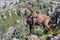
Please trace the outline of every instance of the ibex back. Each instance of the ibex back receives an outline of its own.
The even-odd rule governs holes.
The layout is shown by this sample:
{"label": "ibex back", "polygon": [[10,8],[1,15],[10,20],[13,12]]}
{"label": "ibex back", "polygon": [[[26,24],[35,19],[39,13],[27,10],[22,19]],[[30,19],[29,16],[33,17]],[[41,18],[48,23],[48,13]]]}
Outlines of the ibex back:
{"label": "ibex back", "polygon": [[37,14],[35,10],[36,9],[31,8],[33,7],[28,7],[24,6],[26,7],[23,6],[23,7],[28,9],[32,12],[31,13],[28,20],[27,21],[28,25],[29,23],[30,29],[30,33],[31,35],[33,28],[34,30],[34,26],[38,24],[39,25],[44,25],[47,31],[49,31],[51,29],[48,24],[51,19],[50,17],[44,14]]}

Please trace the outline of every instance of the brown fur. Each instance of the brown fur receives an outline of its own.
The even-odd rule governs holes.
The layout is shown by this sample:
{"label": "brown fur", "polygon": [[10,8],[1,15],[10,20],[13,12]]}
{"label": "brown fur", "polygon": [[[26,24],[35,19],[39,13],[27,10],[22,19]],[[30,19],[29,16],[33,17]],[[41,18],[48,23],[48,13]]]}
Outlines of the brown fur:
{"label": "brown fur", "polygon": [[30,10],[32,12],[28,20],[28,24],[30,25],[30,35],[32,31],[33,30],[35,25],[37,24],[40,25],[44,25],[45,26],[47,31],[49,31],[51,29],[48,24],[51,18],[49,16],[42,14],[37,14],[35,10],[31,7],[24,7]]}

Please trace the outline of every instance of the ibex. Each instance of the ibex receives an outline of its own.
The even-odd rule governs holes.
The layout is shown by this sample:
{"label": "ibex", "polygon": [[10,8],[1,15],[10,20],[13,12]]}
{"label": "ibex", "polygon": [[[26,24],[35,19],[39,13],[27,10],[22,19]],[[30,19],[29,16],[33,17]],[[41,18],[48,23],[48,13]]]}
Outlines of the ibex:
{"label": "ibex", "polygon": [[31,13],[28,20],[27,21],[28,25],[29,23],[30,29],[30,33],[29,34],[33,33],[32,32],[32,30],[33,30],[35,25],[44,25],[47,31],[51,30],[50,26],[48,24],[51,19],[50,17],[44,14],[37,14],[34,8],[30,7],[23,6],[21,7],[26,8],[30,10],[31,12]]}

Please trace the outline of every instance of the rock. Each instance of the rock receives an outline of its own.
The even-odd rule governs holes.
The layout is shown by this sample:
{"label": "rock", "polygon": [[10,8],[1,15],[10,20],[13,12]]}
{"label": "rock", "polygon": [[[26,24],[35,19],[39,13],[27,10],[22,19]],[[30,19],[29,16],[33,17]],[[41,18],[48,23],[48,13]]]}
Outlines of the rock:
{"label": "rock", "polygon": [[51,39],[49,40],[60,40],[60,34],[59,34],[56,36],[52,35],[51,33],[50,35],[47,36]]}
{"label": "rock", "polygon": [[60,34],[57,35],[57,36],[59,40],[60,40]]}
{"label": "rock", "polygon": [[14,38],[12,39],[14,40],[18,40],[20,39]]}
{"label": "rock", "polygon": [[56,36],[55,35],[54,40],[58,40],[58,37]]}
{"label": "rock", "polygon": [[19,3],[19,0],[16,0],[16,3]]}
{"label": "rock", "polygon": [[53,0],[43,0],[44,3],[48,3],[49,2]]}
{"label": "rock", "polygon": [[29,35],[31,36],[27,36],[26,40],[41,40],[41,38],[39,36],[35,35]]}
{"label": "rock", "polygon": [[54,40],[54,36],[55,35],[52,34],[48,35],[48,36],[50,40]]}
{"label": "rock", "polygon": [[9,27],[6,33],[3,34],[3,36],[2,40],[8,40],[9,39],[16,28],[17,27],[12,27],[14,26],[10,27]]}

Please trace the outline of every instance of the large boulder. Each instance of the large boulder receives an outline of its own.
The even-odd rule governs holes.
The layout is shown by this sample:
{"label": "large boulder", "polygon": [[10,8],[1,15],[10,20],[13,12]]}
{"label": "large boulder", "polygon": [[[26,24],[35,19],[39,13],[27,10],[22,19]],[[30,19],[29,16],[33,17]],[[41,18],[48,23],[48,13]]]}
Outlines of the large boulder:
{"label": "large boulder", "polygon": [[31,36],[27,36],[26,40],[41,40],[41,37],[40,37],[36,35],[29,35]]}

